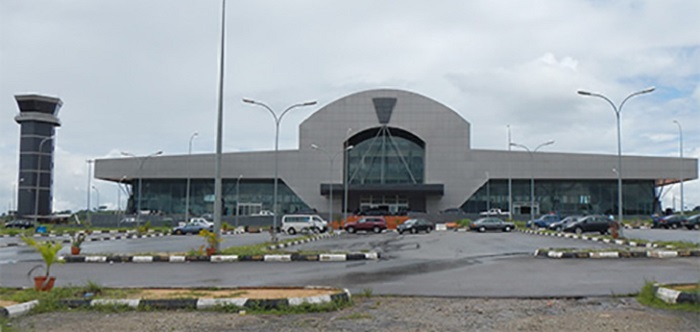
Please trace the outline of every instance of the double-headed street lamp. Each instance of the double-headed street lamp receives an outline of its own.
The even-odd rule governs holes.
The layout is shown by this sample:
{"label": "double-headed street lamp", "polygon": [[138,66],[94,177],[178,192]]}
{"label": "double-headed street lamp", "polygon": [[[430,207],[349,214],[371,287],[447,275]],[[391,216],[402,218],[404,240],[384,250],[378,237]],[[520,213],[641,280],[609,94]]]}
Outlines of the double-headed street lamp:
{"label": "double-headed street lamp", "polygon": [[44,144],[48,141],[53,139],[55,137],[51,136],[45,138],[40,142],[38,152],[38,156],[36,172],[35,194],[34,219],[34,223],[36,224],[38,220],[38,209],[40,194],[39,196],[40,188],[40,177],[41,167],[40,169],[41,164],[42,148]]}
{"label": "double-headed street lamp", "polygon": [[348,151],[354,147],[352,146],[348,146],[343,150],[339,151],[332,155],[330,152],[323,149],[315,144],[311,144],[311,148],[322,152],[328,157],[330,165],[329,170],[329,192],[330,190],[329,197],[329,222],[333,222],[333,187],[332,183],[333,179],[332,172],[333,174],[333,166],[335,158],[345,151]]}
{"label": "double-headed street lamp", "polygon": [[530,190],[531,188],[530,197],[530,221],[534,223],[534,197],[535,193],[534,180],[534,154],[541,148],[545,146],[554,144],[556,142],[552,140],[538,145],[535,149],[531,151],[527,146],[511,142],[510,145],[511,146],[519,147],[525,149],[529,153],[531,160],[531,173]]}
{"label": "double-headed street lamp", "polygon": [[[189,222],[189,212],[190,190],[190,186],[191,180],[188,172],[186,187],[186,196],[185,217],[185,222]],[[198,132],[194,132],[191,136],[189,140],[189,143],[188,156],[191,155],[192,151],[192,143],[194,138],[198,136]]]}
{"label": "double-headed street lamp", "polygon": [[596,93],[580,90],[577,93],[581,95],[601,98],[608,102],[612,107],[616,115],[617,129],[618,164],[617,170],[618,184],[618,218],[616,227],[612,230],[619,230],[619,236],[622,237],[623,213],[623,204],[622,181],[622,167],[621,144],[620,119],[620,114],[626,101],[635,96],[652,92],[656,89],[653,86],[652,87],[629,94],[617,107],[609,98],[599,93]]}
{"label": "double-headed street lamp", "polygon": [[278,115],[270,107],[263,103],[250,99],[244,99],[241,101],[260,106],[268,110],[274,118],[276,130],[275,133],[275,153],[274,158],[275,170],[274,177],[273,220],[272,241],[277,243],[277,227],[278,213],[279,215],[277,198],[278,192],[278,154],[279,132],[280,123],[285,114],[295,108],[315,105],[317,101],[310,101],[291,105]]}
{"label": "double-headed street lamp", "polygon": [[125,152],[121,152],[122,155],[141,159],[138,171],[139,171],[138,186],[137,209],[136,214],[136,218],[137,226],[140,226],[141,203],[142,193],[142,169],[146,160],[151,157],[161,155],[164,151],[158,151],[147,156],[139,157],[131,153]]}
{"label": "double-headed street lamp", "polygon": [[679,131],[679,141],[680,145],[679,150],[680,150],[679,169],[680,191],[681,207],[680,211],[681,215],[684,215],[684,199],[683,176],[683,139],[682,128],[680,122],[676,120],[672,121],[677,124]]}

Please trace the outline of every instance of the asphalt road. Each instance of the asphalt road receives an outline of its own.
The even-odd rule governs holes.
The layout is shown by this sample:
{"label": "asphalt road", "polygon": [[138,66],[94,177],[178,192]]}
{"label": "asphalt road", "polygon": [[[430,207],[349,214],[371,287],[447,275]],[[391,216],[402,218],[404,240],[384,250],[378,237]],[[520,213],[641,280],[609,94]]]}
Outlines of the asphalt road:
{"label": "asphalt road", "polygon": [[[673,282],[697,282],[700,278],[700,258],[648,259],[550,259],[531,256],[534,249],[549,247],[568,247],[589,248],[610,246],[605,244],[587,241],[530,235],[521,233],[484,233],[433,232],[426,234],[400,236],[396,233],[347,235],[306,244],[298,248],[349,251],[375,250],[380,252],[387,258],[377,261],[341,262],[303,262],[273,263],[245,262],[218,264],[208,263],[168,263],[58,264],[51,270],[58,278],[57,285],[79,285],[91,281],[110,287],[141,287],[184,286],[188,287],[261,286],[281,285],[286,286],[320,285],[348,288],[355,293],[370,290],[376,294],[494,297],[602,296],[637,292],[646,281]],[[21,262],[0,265],[0,286],[21,287],[31,285],[25,273],[38,262]],[[144,239],[149,244],[158,239]]]}
{"label": "asphalt road", "polygon": [[631,239],[641,239],[651,241],[682,241],[687,242],[700,243],[700,231],[694,230],[689,230],[685,228],[681,228],[677,229],[647,229],[643,230],[639,229],[624,229],[624,236]]}

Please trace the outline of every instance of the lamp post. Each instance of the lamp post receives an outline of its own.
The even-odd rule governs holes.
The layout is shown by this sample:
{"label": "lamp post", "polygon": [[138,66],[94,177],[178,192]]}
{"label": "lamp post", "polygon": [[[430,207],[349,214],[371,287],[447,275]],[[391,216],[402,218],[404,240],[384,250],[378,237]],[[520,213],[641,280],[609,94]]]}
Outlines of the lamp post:
{"label": "lamp post", "polygon": [[626,101],[635,96],[652,92],[655,90],[654,86],[646,89],[631,93],[617,106],[608,98],[600,93],[596,93],[580,90],[577,93],[583,96],[597,97],[603,99],[611,105],[616,115],[617,131],[618,164],[617,170],[618,184],[618,218],[617,223],[613,229],[614,230],[619,230],[619,236],[622,237],[623,210],[622,175],[621,137],[620,128],[620,114]]}
{"label": "lamp post", "polygon": [[311,144],[311,148],[322,152],[328,157],[330,166],[329,167],[329,192],[330,190],[329,197],[329,222],[333,222],[333,188],[332,183],[333,179],[332,174],[334,162],[335,158],[345,151],[345,149],[352,149],[352,145],[346,148],[331,155],[330,152],[323,149],[315,144]]}
{"label": "lamp post", "polygon": [[139,157],[133,154],[126,152],[121,152],[122,155],[129,156],[135,158],[139,158],[141,159],[139,167],[138,190],[137,205],[136,218],[137,226],[140,226],[140,220],[142,189],[142,169],[147,159],[154,156],[161,155],[163,151],[159,151],[143,157]]}
{"label": "lamp post", "polygon": [[682,128],[680,122],[676,120],[672,121],[677,124],[679,131],[679,145],[680,143],[679,152],[680,156],[679,163],[679,169],[680,191],[680,204],[681,210],[680,208],[681,215],[684,215],[684,204],[683,171],[683,139]]}
{"label": "lamp post", "polygon": [[[190,186],[191,180],[188,172],[186,187],[186,196],[185,217],[185,222],[189,222],[189,212],[190,190]],[[194,132],[191,136],[189,140],[189,143],[188,156],[191,155],[192,151],[192,143],[194,138],[198,136],[198,132]]]}
{"label": "lamp post", "polygon": [[45,138],[40,142],[38,152],[38,156],[36,172],[35,194],[34,219],[34,223],[36,224],[38,220],[38,212],[40,184],[40,171],[42,151],[43,144],[50,140],[51,140],[55,137],[51,136]]}
{"label": "lamp post", "polygon": [[91,171],[94,160],[88,159],[86,162],[88,167],[87,174],[87,188],[86,192],[87,192],[86,214],[86,218],[90,217],[89,216],[91,205],[91,175],[92,171]]}
{"label": "lamp post", "polygon": [[240,227],[239,226],[240,202],[240,189],[239,191],[240,185],[240,181],[243,175],[242,174],[238,176],[236,184],[236,205],[235,224],[236,228]]}
{"label": "lamp post", "polygon": [[96,195],[96,211],[99,211],[100,207],[100,198],[99,191],[97,187],[93,185],[92,188],[95,191]]}
{"label": "lamp post", "polygon": [[545,146],[554,144],[556,142],[552,140],[541,144],[536,147],[532,152],[527,146],[515,143],[510,143],[511,146],[519,147],[526,150],[530,156],[531,160],[531,168],[530,191],[531,189],[530,196],[530,218],[531,222],[534,222],[534,197],[535,193],[534,186],[534,154],[541,148]]}
{"label": "lamp post", "polygon": [[[513,215],[512,208],[512,179],[511,170],[510,153],[509,153],[508,158],[508,210],[510,218],[512,219]],[[507,125],[508,139],[508,148],[509,152],[511,151],[511,134],[510,125]]]}
{"label": "lamp post", "polygon": [[344,149],[344,170],[343,174],[344,192],[343,220],[343,223],[347,222],[348,198],[348,190],[349,180],[348,176],[349,171],[348,152],[353,149],[353,145],[348,146],[345,142],[346,146]]}
{"label": "lamp post", "polygon": [[275,171],[274,177],[273,220],[272,241],[277,243],[277,222],[279,213],[278,208],[277,196],[278,192],[278,157],[279,129],[281,121],[286,113],[295,108],[315,105],[317,101],[310,101],[291,105],[278,115],[270,107],[263,103],[250,99],[243,98],[242,101],[248,103],[260,106],[268,110],[273,117],[275,122],[275,146],[274,165]]}

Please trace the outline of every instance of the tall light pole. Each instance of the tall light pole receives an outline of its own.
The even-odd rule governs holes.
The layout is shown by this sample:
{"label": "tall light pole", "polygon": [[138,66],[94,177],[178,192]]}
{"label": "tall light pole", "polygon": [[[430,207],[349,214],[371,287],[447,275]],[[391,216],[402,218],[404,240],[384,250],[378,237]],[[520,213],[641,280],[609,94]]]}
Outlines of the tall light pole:
{"label": "tall light pole", "polygon": [[344,168],[343,175],[344,193],[343,216],[343,223],[347,222],[348,198],[349,175],[349,171],[348,152],[353,149],[354,145],[347,145],[347,139],[346,141],[344,150]]}
{"label": "tall light pole", "polygon": [[96,195],[96,211],[99,211],[100,207],[100,198],[99,191],[97,187],[93,185],[92,188],[95,191]]}
{"label": "tall light pole", "polygon": [[[217,118],[216,141],[216,147],[214,177],[214,211],[213,215],[214,219],[214,230],[218,239],[221,235],[223,200],[222,168],[223,114],[223,102],[225,51],[225,25],[226,9],[225,0],[222,0],[221,27],[220,53],[219,64],[219,74],[218,99]],[[218,253],[220,245],[218,240],[215,248]]]}
{"label": "tall light pole", "polygon": [[92,165],[94,162],[94,160],[88,159],[86,162],[88,167],[87,172],[87,199],[86,214],[86,218],[90,217],[89,216],[91,205],[91,189]]}
{"label": "tall light pole", "polygon": [[616,115],[617,131],[618,164],[617,172],[618,178],[618,218],[616,227],[612,230],[619,230],[619,236],[622,237],[623,213],[622,173],[621,139],[620,122],[620,114],[626,101],[635,96],[652,92],[656,89],[653,86],[630,94],[617,106],[608,98],[600,93],[596,93],[580,90],[577,93],[583,96],[597,97],[603,99],[611,105]]}
{"label": "tall light pole", "polygon": [[[186,196],[185,217],[185,222],[189,222],[189,212],[190,190],[190,186],[191,180],[188,172],[186,187]],[[191,136],[189,140],[189,143],[188,156],[191,155],[192,151],[192,143],[194,138],[198,136],[198,132],[194,132]]]}
{"label": "tall light pole", "polygon": [[530,156],[531,160],[531,176],[530,185],[531,189],[530,196],[530,218],[531,222],[534,222],[534,197],[535,193],[534,178],[534,154],[541,148],[545,146],[554,144],[556,142],[551,140],[537,146],[532,152],[527,146],[515,143],[510,143],[511,146],[519,147],[526,150]]}
{"label": "tall light pole", "polygon": [[[344,150],[339,151],[334,154],[330,154],[330,152],[323,149],[315,144],[311,144],[311,148],[322,152],[328,157],[330,166],[329,167],[329,192],[330,190],[329,197],[329,222],[333,222],[333,188],[332,184],[333,178],[332,174],[333,170],[334,161],[340,154],[344,152]],[[346,148],[351,150],[352,146]]]}
{"label": "tall light pole", "polygon": [[[509,216],[512,220],[513,217],[512,202],[512,180],[511,169],[510,154],[509,152],[508,159],[508,203],[509,201],[508,210]],[[507,125],[508,139],[508,150],[510,153],[511,149],[511,132],[510,125]]]}
{"label": "tall light pole", "polygon": [[677,124],[679,131],[679,143],[680,145],[679,150],[680,154],[679,165],[679,169],[680,191],[680,202],[681,210],[680,208],[681,215],[684,215],[684,204],[683,171],[683,139],[682,128],[680,122],[676,120],[672,121]]}
{"label": "tall light pole", "polygon": [[235,224],[236,228],[240,227],[239,226],[240,203],[240,189],[239,191],[240,185],[240,181],[243,176],[242,174],[238,176],[236,184],[236,205]]}
{"label": "tall light pole", "polygon": [[162,154],[162,151],[158,151],[147,156],[139,157],[131,153],[125,152],[121,152],[122,155],[129,156],[135,158],[141,158],[140,163],[138,171],[139,172],[138,185],[137,209],[136,214],[136,218],[137,226],[140,226],[141,203],[142,193],[142,170],[145,163],[148,158]]}
{"label": "tall light pole", "polygon": [[280,123],[285,114],[295,108],[315,105],[317,101],[311,101],[295,104],[288,107],[278,116],[270,107],[263,103],[250,99],[243,98],[242,101],[248,103],[260,106],[268,110],[274,118],[275,124],[275,150],[274,161],[275,159],[274,190],[273,215],[273,220],[272,241],[277,243],[277,222],[279,213],[278,208],[278,154],[279,132]]}
{"label": "tall light pole", "polygon": [[39,145],[38,154],[37,166],[36,173],[35,193],[34,220],[35,225],[38,220],[38,212],[40,184],[40,171],[42,151],[43,144],[50,140],[51,140],[55,137],[51,136],[43,139],[42,140]]}

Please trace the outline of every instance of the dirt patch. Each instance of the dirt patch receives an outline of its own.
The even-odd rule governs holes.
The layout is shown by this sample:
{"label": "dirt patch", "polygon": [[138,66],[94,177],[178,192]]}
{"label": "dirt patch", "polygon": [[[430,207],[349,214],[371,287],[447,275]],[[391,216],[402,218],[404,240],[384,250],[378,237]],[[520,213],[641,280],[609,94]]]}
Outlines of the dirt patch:
{"label": "dirt patch", "polygon": [[685,285],[680,285],[664,286],[664,287],[673,289],[678,291],[693,292],[700,292],[700,286],[697,284],[689,284]]}
{"label": "dirt patch", "polygon": [[322,288],[317,289],[313,288],[244,288],[222,289],[177,289],[169,288],[167,289],[143,289],[138,292],[127,296],[130,298],[153,299],[188,298],[237,298],[260,299],[280,299],[300,297],[308,297],[337,294],[342,290]]}
{"label": "dirt patch", "polygon": [[5,307],[17,304],[16,302],[10,301],[0,300],[0,307]]}

